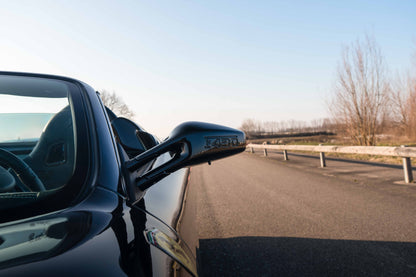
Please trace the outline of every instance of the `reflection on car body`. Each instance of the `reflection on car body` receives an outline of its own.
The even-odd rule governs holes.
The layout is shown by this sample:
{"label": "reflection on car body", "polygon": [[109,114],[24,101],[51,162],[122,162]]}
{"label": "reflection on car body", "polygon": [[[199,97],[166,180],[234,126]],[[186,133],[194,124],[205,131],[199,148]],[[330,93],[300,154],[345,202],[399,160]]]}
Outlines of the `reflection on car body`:
{"label": "reflection on car body", "polygon": [[190,122],[179,125],[163,143],[128,119],[118,117],[102,104],[98,93],[85,83],[69,78],[36,74],[0,72],[0,274],[6,276],[142,276],[197,275],[196,262],[192,252],[174,228],[180,214],[189,171],[186,167],[228,156],[243,151],[245,147],[245,137],[241,131],[217,125],[197,122]]}

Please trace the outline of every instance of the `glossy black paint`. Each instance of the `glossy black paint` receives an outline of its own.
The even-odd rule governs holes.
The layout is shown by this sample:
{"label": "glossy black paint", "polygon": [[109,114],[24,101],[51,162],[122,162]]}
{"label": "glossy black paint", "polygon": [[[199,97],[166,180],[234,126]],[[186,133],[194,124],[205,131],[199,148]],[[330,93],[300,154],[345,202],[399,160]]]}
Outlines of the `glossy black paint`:
{"label": "glossy black paint", "polygon": [[57,219],[68,219],[59,226],[54,226],[48,229],[48,236],[63,239],[58,246],[48,251],[34,255],[25,255],[17,259],[0,264],[0,275],[5,276],[165,276],[170,275],[170,268],[165,265],[173,262],[166,256],[158,255],[144,239],[143,232],[149,225],[162,229],[166,229],[162,223],[143,212],[146,208],[144,200],[137,204],[136,208],[129,208],[123,203],[123,199],[107,190],[98,187],[85,202],[75,207],[62,212],[40,218],[30,220],[26,223],[18,224],[29,226],[39,222],[52,222]]}
{"label": "glossy black paint", "polygon": [[[67,82],[72,89],[72,99],[74,103],[77,126],[78,155],[76,173],[62,193],[52,200],[47,198],[44,204],[54,208],[43,208],[43,215],[35,204],[26,206],[26,210],[4,210],[1,214],[0,235],[0,276],[163,276],[187,274],[183,268],[177,272],[176,262],[170,257],[147,243],[143,234],[146,229],[157,228],[176,241],[183,241],[173,228],[180,213],[188,174],[188,170],[182,167],[244,151],[245,139],[241,132],[228,128],[200,123],[188,123],[175,129],[168,140],[160,144],[155,138],[137,126],[139,137],[146,141],[146,151],[131,160],[122,145],[117,142],[111,125],[114,115],[108,114],[97,93],[85,83],[64,77],[36,74],[0,72],[0,74],[54,79]],[[1,234],[23,240],[27,246],[3,256],[1,250],[8,241],[1,239]],[[168,151],[178,151],[178,144],[184,150],[183,145],[189,148],[183,161],[170,167]],[[148,184],[158,182],[154,187],[146,186],[137,189],[142,173],[153,178]],[[169,176],[165,174],[160,175],[159,169],[169,163],[169,173],[176,172]],[[221,144],[221,138],[236,138],[238,143]],[[211,145],[211,138],[220,139],[219,144]],[[132,176],[131,171],[140,172],[138,180],[136,175]],[[183,249],[191,255],[186,244],[182,244]],[[129,169],[125,164],[138,162]],[[144,163],[140,155],[146,158]]]}

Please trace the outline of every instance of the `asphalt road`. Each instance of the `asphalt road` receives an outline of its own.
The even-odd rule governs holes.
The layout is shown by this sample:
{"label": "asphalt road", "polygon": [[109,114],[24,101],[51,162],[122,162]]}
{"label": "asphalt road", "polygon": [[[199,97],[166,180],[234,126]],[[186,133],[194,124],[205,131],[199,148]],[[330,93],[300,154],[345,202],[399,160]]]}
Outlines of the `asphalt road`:
{"label": "asphalt road", "polygon": [[188,188],[185,214],[196,216],[196,222],[183,222],[196,228],[190,240],[199,244],[197,252],[201,276],[416,276],[416,185],[403,185],[403,172],[401,167],[343,162],[332,160],[327,162],[328,168],[320,169],[318,157],[290,156],[290,161],[283,161],[281,154],[271,154],[266,158],[258,154],[243,153],[239,155],[192,168]]}

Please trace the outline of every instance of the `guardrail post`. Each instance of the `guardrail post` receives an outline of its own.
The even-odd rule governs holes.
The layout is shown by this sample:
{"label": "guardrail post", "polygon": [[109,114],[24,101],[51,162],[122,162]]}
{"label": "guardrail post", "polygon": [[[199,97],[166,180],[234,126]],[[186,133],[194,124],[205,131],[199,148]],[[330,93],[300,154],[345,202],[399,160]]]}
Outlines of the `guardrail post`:
{"label": "guardrail post", "polygon": [[[264,156],[267,156],[267,150],[265,147],[263,150],[264,154]],[[268,143],[264,142],[263,141],[263,145],[266,145]]]}
{"label": "guardrail post", "polygon": [[[320,163],[322,168],[325,167],[326,167],[325,153],[324,152],[320,152]],[[319,144],[319,146],[322,146],[322,144]]]}
{"label": "guardrail post", "polygon": [[[403,157],[403,167],[404,173],[405,183],[409,183],[413,182],[413,177],[411,163],[410,157]],[[405,145],[401,145],[401,147],[408,147]]]}
{"label": "guardrail post", "polygon": [[285,161],[289,160],[288,157],[287,150],[283,150],[284,159]]}

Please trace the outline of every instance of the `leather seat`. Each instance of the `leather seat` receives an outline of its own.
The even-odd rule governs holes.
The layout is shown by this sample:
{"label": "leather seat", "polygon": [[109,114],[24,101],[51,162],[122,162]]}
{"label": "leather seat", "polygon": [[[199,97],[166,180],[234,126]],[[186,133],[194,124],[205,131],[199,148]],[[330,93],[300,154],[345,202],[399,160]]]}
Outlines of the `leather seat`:
{"label": "leather seat", "polygon": [[45,127],[41,135],[37,144],[29,155],[24,160],[36,173],[43,183],[46,189],[54,189],[65,185],[71,177],[74,169],[75,153],[73,125],[71,111],[69,105],[53,116]]}

